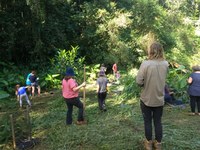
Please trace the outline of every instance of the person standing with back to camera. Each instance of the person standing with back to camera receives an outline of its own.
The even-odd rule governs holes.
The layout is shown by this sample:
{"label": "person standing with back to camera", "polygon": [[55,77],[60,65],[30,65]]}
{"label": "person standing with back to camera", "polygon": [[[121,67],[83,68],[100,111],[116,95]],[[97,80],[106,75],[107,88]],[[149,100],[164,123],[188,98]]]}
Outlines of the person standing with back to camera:
{"label": "person standing with back to camera", "polygon": [[99,73],[99,77],[98,77],[96,82],[97,86],[97,93],[98,101],[99,109],[102,111],[106,111],[106,109],[107,111],[105,102],[106,100],[107,92],[107,88],[108,80],[106,76],[104,71],[102,69]]}
{"label": "person standing with back to camera", "polygon": [[79,89],[86,86],[86,83],[84,82],[80,85],[78,86],[77,82],[73,78],[75,75],[74,70],[70,67],[68,67],[66,71],[66,73],[64,79],[62,81],[62,94],[65,101],[68,109],[67,108],[66,124],[71,126],[73,118],[72,120],[73,105],[74,107],[75,105],[78,109],[78,118],[76,124],[79,125],[85,124],[87,122],[84,120],[83,111],[83,104],[80,100],[79,95]]}
{"label": "person standing with back to camera", "polygon": [[[161,144],[163,131],[162,130],[162,123],[161,121],[163,112],[164,100],[164,88],[165,86],[169,63],[164,59],[164,54],[162,45],[160,43],[154,42],[150,47],[150,48],[148,52],[148,60],[143,61],[139,69],[136,79],[137,84],[142,87],[142,91],[140,97],[140,105],[142,113],[144,120],[145,135],[146,139],[145,138],[144,145],[146,150],[152,150],[153,146],[156,150],[161,150]],[[153,120],[155,132],[155,140],[153,140],[152,135],[152,120]]]}
{"label": "person standing with back to camera", "polygon": [[197,112],[198,110],[197,115],[199,115],[200,117],[200,66],[193,66],[192,69],[193,69],[193,73],[191,73],[190,77],[188,79],[189,88],[188,89],[188,93],[190,96],[190,103],[191,111],[191,115],[195,115],[195,108],[197,103]]}

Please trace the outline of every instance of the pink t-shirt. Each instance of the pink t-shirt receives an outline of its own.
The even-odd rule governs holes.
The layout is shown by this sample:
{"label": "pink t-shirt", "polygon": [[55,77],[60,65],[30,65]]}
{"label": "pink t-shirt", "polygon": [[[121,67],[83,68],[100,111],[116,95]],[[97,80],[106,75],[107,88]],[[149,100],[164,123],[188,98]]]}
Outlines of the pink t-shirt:
{"label": "pink t-shirt", "polygon": [[71,78],[72,79],[67,80],[67,82],[64,78],[62,81],[62,93],[64,98],[71,98],[78,97],[78,89],[75,93],[73,90],[73,88],[78,86],[78,85],[75,80]]}
{"label": "pink t-shirt", "polygon": [[112,68],[115,73],[117,72],[117,64],[115,63]]}

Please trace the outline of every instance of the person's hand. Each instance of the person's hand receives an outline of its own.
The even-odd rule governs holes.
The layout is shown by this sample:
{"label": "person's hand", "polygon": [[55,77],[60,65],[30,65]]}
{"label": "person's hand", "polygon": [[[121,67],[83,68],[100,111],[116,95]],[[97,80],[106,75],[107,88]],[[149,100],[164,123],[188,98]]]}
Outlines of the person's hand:
{"label": "person's hand", "polygon": [[87,86],[86,85],[86,82],[84,82],[80,85],[83,87]]}

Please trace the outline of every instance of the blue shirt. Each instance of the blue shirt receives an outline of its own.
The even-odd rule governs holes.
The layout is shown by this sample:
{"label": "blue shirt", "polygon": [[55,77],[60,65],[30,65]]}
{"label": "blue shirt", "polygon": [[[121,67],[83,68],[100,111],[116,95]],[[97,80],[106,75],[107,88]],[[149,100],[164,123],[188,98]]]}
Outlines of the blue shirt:
{"label": "blue shirt", "polygon": [[192,82],[189,86],[188,90],[188,94],[192,96],[200,96],[200,73],[195,73],[195,72],[191,74],[190,77],[192,78]]}
{"label": "blue shirt", "polygon": [[18,95],[22,95],[26,93],[26,88],[24,87],[20,87],[18,90]]}

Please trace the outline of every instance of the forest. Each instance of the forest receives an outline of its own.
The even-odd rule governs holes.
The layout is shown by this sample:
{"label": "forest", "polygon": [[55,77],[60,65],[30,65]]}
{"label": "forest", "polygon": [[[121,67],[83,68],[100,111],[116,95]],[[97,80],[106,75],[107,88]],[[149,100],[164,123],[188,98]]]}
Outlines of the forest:
{"label": "forest", "polygon": [[[140,90],[136,83],[135,78],[139,67],[142,61],[147,59],[147,52],[151,44],[155,41],[159,42],[164,46],[165,58],[170,63],[167,79],[168,84],[175,90],[177,99],[181,99],[186,104],[190,101],[187,92],[188,85],[186,81],[192,71],[192,66],[199,65],[200,59],[200,0],[92,0],[0,0],[0,113],[1,122],[0,126],[0,148],[6,150],[10,148],[12,138],[8,117],[11,112],[18,111],[18,104],[15,97],[15,84],[25,85],[27,75],[33,70],[36,70],[41,88],[41,93],[56,93],[51,97],[41,98],[44,103],[48,102],[45,110],[48,111],[48,115],[40,110],[39,99],[34,100],[38,108],[33,107],[36,111],[31,112],[33,130],[33,134],[37,137],[45,137],[39,140],[47,143],[51,140],[54,142],[48,146],[43,145],[35,148],[37,149],[115,149],[126,149],[126,144],[129,149],[136,149],[140,150],[141,128],[136,126],[142,124],[140,119],[133,121],[132,117],[140,117],[138,102]],[[53,128],[57,125],[56,120],[52,120],[53,112],[58,113],[57,119],[63,120],[64,105],[61,101],[60,88],[67,66],[73,67],[75,71],[78,84],[84,80],[84,64],[86,67],[86,82],[91,85],[96,80],[100,65],[104,63],[107,68],[108,79],[113,80],[112,73],[112,64],[117,63],[121,74],[120,85],[114,85],[110,90],[110,95],[108,99],[110,106],[117,106],[105,118],[94,115],[99,115],[92,106],[97,104],[92,100],[94,96],[93,89],[88,88],[88,105],[92,105],[88,111],[90,120],[92,126],[88,125],[84,130],[94,130],[97,134],[97,139],[91,142],[90,136],[95,136],[94,133],[89,133],[85,131],[81,134],[81,126],[78,130],[78,133],[83,136],[80,140],[72,131],[65,129],[67,133],[72,134],[72,140],[62,134],[62,130],[57,131]],[[195,142],[193,135],[189,136],[189,129],[190,123],[186,124],[187,121],[177,122],[186,127],[180,131],[188,129],[188,138],[193,141],[184,144],[184,134],[178,135],[177,142],[170,141],[171,145],[163,145],[167,149],[196,150],[200,148],[200,144]],[[178,134],[179,129],[176,123],[169,124],[174,119],[167,115],[166,126],[175,127],[174,134]],[[128,139],[128,135],[134,139],[133,145],[126,142],[114,146],[113,140],[119,141],[124,139]],[[108,125],[103,125],[107,128],[100,133],[100,126],[93,124],[97,121],[103,123],[103,119]],[[61,142],[59,146],[58,138],[52,139],[60,133],[63,139],[69,139],[68,143]],[[125,126],[124,129],[119,128],[119,132],[125,132],[121,136],[114,132],[111,127],[115,128]],[[115,120],[112,124],[109,120],[119,111],[119,120]],[[51,133],[42,133],[42,130],[46,131],[49,122],[53,122],[50,128]],[[168,109],[169,114],[173,112],[178,113],[183,109],[173,110]],[[132,133],[130,136],[128,130],[136,130],[137,133],[135,137]],[[107,131],[117,135],[118,139],[107,134]],[[110,143],[106,143],[101,136],[105,136]],[[120,94],[112,93],[113,91],[121,89]],[[78,129],[74,125],[71,129],[75,132]],[[171,134],[171,129],[166,131],[166,135]],[[37,117],[37,113],[41,113],[41,117]],[[190,117],[188,121],[195,122]],[[137,110],[131,114],[133,108]],[[46,139],[47,134],[51,139]],[[200,139],[199,134],[195,139]],[[195,130],[200,127],[194,126]],[[178,142],[183,143],[180,147]],[[43,102],[40,108],[43,109]],[[183,114],[177,117],[184,117]],[[58,104],[54,100],[58,99]],[[45,120],[41,124],[41,119]],[[63,129],[63,125],[58,127]],[[17,132],[22,132],[19,128]],[[73,148],[73,144],[78,145]],[[193,130],[192,134],[197,133]],[[99,117],[98,121],[95,117]],[[62,121],[58,121],[61,125]],[[20,128],[20,124],[16,125]],[[79,141],[73,140],[77,138]]]}
{"label": "forest", "polygon": [[[44,89],[55,85],[49,85],[48,77],[54,74],[60,74],[66,71],[64,65],[71,65],[70,63],[93,65],[104,63],[110,70],[113,63],[117,62],[123,70],[138,67],[142,60],[146,59],[146,52],[149,46],[152,41],[158,41],[163,44],[167,59],[173,68],[177,64],[184,67],[186,70],[190,70],[191,66],[199,63],[199,39],[198,35],[199,4],[199,0],[159,0],[155,1],[151,0],[141,0],[117,1],[107,0],[103,1],[67,0],[45,0],[41,1],[35,0],[2,0],[0,3],[0,13],[1,17],[0,24],[0,60],[1,74],[0,72],[1,83],[1,90],[11,93],[12,86],[18,83],[23,83],[26,76],[31,70],[35,69],[41,77]],[[70,53],[75,53],[71,55],[77,55],[70,58]],[[64,62],[63,59],[68,59]]]}

